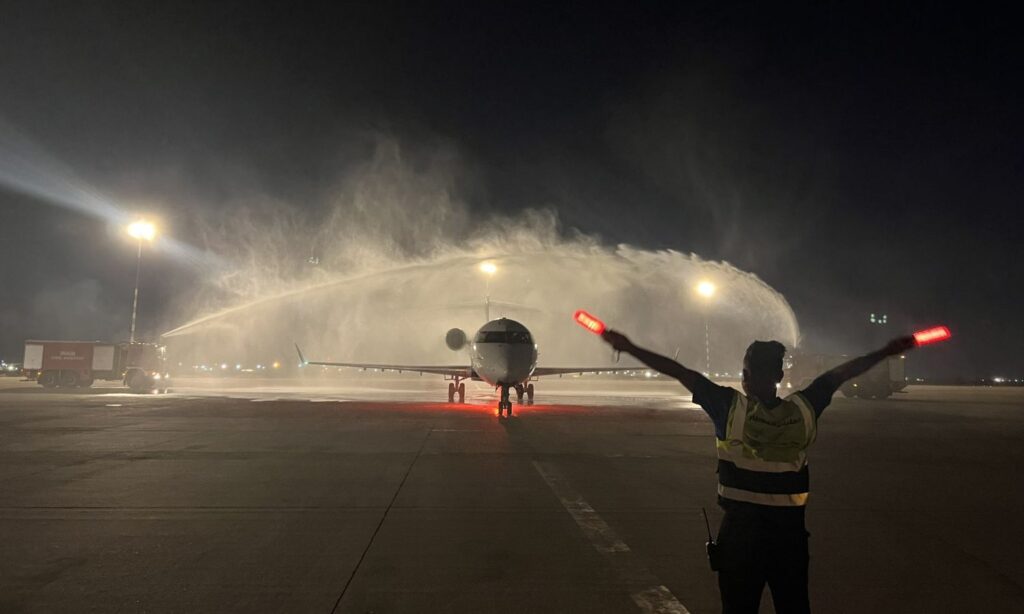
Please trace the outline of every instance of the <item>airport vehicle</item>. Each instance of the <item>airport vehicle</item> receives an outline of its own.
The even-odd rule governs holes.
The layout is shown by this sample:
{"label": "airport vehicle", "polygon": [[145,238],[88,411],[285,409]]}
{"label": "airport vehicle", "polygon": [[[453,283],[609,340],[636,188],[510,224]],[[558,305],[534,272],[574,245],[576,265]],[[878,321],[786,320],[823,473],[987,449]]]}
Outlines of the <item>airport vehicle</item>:
{"label": "airport vehicle", "polygon": [[9,363],[0,361],[0,375],[11,377],[21,376],[22,372],[22,367],[21,363]]}
{"label": "airport vehicle", "polygon": [[[840,390],[846,397],[875,398],[886,398],[908,386],[905,376],[905,355],[888,357],[863,374],[844,383]],[[853,357],[800,352],[787,356],[785,374],[782,385],[793,390],[800,390],[806,387],[819,375],[848,360]]]}
{"label": "airport vehicle", "polygon": [[165,346],[146,343],[112,343],[89,341],[56,341],[26,340],[23,367],[26,376],[35,380],[45,388],[88,388],[97,380],[120,381],[134,392],[165,390],[169,382],[165,367]]}
{"label": "airport vehicle", "polygon": [[522,403],[525,395],[528,404],[534,400],[534,380],[542,376],[591,373],[621,373],[638,371],[643,368],[537,367],[538,347],[527,327],[517,321],[505,317],[488,321],[478,330],[470,343],[464,331],[455,327],[448,331],[445,338],[446,345],[453,351],[469,350],[469,365],[399,365],[312,361],[306,360],[297,344],[300,364],[414,372],[443,375],[448,381],[448,402],[454,402],[456,395],[460,403],[465,401],[465,380],[483,381],[501,390],[497,415],[512,416],[512,403],[509,397],[511,389],[515,391],[518,403]]}

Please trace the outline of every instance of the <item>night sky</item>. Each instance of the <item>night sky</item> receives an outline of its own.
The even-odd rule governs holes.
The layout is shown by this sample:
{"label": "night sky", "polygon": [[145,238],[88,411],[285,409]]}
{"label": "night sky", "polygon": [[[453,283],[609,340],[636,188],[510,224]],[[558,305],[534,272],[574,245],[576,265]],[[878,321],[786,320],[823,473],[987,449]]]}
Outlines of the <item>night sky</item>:
{"label": "night sky", "polygon": [[[445,9],[420,3],[346,3],[324,10],[291,3],[174,7],[172,3],[6,3],[0,23],[0,122],[119,206],[140,202],[161,215],[177,240],[195,244],[189,220],[259,193],[301,207],[322,207],[344,169],[369,157],[375,135],[386,135],[411,151],[456,151],[465,169],[457,194],[482,218],[540,207],[555,210],[564,228],[597,235],[605,242],[690,251],[755,273],[786,296],[801,322],[806,346],[829,351],[860,351],[876,340],[866,324],[870,311],[889,314],[889,337],[923,325],[949,324],[957,338],[918,356],[912,372],[930,377],[1024,377],[1024,295],[1018,207],[1024,190],[1023,57],[1018,22],[1006,14],[974,8],[942,12],[914,6],[852,9],[832,2],[782,8],[776,3],[649,3],[545,5],[470,3]],[[110,237],[109,223],[0,184],[0,356],[19,361],[24,338],[125,338],[134,278],[134,248]],[[140,329],[149,335],[176,321],[160,307],[195,281],[196,272],[170,257],[146,261]],[[72,317],[53,305],[88,296]]]}

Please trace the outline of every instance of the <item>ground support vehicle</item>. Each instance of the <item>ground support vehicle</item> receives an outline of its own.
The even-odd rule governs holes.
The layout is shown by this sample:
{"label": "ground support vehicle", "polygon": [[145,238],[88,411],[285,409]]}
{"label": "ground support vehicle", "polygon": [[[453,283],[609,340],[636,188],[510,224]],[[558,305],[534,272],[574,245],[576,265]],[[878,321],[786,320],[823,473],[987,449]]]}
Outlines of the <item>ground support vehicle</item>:
{"label": "ground support vehicle", "polygon": [[[886,398],[908,386],[905,374],[905,355],[888,357],[863,374],[844,383],[840,390],[846,397],[873,398]],[[787,357],[782,385],[786,392],[800,390],[807,386],[819,375],[853,358],[849,356],[795,352]]]}
{"label": "ground support vehicle", "polygon": [[142,343],[112,343],[89,341],[51,341],[29,340],[25,342],[23,368],[25,375],[47,388],[89,388],[96,380],[119,381],[135,392],[165,391],[170,382],[165,367],[165,347],[156,344]]}

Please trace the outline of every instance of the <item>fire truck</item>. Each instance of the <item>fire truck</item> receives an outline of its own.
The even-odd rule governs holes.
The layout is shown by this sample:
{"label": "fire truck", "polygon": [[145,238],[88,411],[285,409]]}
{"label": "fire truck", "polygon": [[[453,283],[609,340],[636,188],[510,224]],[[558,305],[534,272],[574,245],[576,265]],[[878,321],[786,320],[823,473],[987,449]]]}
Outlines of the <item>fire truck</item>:
{"label": "fire truck", "polygon": [[[882,361],[863,374],[844,383],[840,390],[846,397],[873,398],[886,398],[908,386],[905,374],[905,356],[891,356]],[[786,357],[785,372],[782,386],[793,391],[800,390],[807,386],[819,375],[849,360],[854,357],[808,353],[794,353]]]}
{"label": "fire truck", "polygon": [[88,341],[53,341],[29,340],[25,343],[23,369],[26,377],[34,379],[44,388],[88,388],[97,380],[118,381],[127,386],[134,392],[165,391],[170,382],[165,368],[166,360],[166,350],[164,346],[147,343],[112,343]]}

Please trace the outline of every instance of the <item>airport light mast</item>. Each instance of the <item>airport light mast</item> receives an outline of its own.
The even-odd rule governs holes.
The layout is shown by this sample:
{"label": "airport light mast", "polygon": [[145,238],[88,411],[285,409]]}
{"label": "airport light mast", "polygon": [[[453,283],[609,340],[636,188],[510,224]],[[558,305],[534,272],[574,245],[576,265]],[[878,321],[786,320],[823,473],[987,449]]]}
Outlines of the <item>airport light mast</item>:
{"label": "airport light mast", "polygon": [[156,228],[153,223],[143,220],[138,220],[128,225],[126,229],[127,233],[133,238],[137,240],[137,263],[132,308],[129,343],[134,343],[134,338],[136,326],[137,306],[140,275],[142,247],[143,241],[152,242],[156,235]]}
{"label": "airport light mast", "polygon": [[493,276],[498,270],[497,265],[492,261],[485,261],[480,263],[478,267],[481,272],[484,273],[486,279],[485,300],[485,322],[490,322],[490,315],[489,311],[490,307],[490,300],[489,293],[490,281]]}
{"label": "airport light mast", "polygon": [[704,317],[705,331],[706,367],[706,376],[710,378],[711,374],[710,363],[710,338],[709,313],[707,305],[715,295],[717,290],[715,284],[707,280],[703,280],[699,282],[695,288],[696,293],[705,300]]}

